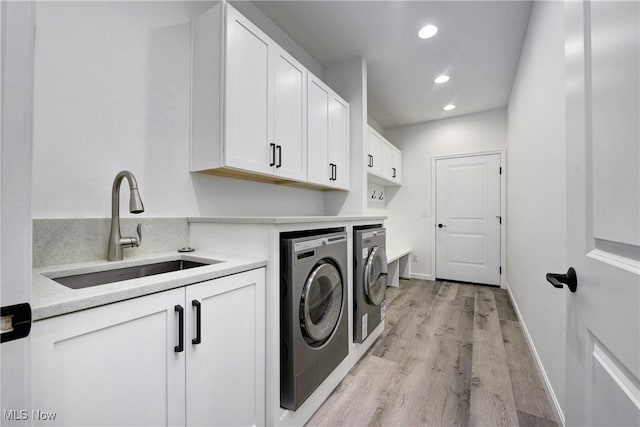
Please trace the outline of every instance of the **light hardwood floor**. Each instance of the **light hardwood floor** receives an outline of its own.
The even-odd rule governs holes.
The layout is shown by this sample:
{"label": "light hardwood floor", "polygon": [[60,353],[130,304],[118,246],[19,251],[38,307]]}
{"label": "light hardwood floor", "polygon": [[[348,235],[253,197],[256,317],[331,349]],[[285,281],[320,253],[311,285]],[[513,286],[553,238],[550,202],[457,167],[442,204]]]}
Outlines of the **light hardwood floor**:
{"label": "light hardwood floor", "polygon": [[401,280],[400,288],[388,288],[387,299],[388,304],[385,330],[367,353],[350,372],[309,421],[307,426],[534,426],[556,426],[554,414],[535,364],[506,291],[494,288],[447,282],[433,282],[414,280]]}

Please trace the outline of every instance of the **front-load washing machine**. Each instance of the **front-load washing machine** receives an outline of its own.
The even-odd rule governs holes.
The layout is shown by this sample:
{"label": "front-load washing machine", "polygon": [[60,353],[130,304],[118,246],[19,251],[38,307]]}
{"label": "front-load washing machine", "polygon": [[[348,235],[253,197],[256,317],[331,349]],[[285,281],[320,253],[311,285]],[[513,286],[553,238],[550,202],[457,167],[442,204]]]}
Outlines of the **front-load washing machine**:
{"label": "front-load washing machine", "polygon": [[387,260],[385,251],[386,241],[386,232],[382,225],[354,227],[354,277],[353,304],[354,310],[353,341],[361,344],[381,322],[385,318],[387,278]]}
{"label": "front-load washing machine", "polygon": [[295,411],[338,365],[347,355],[349,350],[347,300],[347,235],[343,228],[293,233],[282,233],[280,240],[280,336],[281,340],[280,387],[281,406]]}

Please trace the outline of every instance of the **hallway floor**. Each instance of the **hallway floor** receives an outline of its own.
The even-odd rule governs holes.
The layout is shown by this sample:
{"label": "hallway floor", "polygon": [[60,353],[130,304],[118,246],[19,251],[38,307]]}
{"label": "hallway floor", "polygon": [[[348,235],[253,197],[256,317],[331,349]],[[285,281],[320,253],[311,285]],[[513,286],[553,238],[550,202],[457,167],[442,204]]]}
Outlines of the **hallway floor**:
{"label": "hallway floor", "polygon": [[495,288],[437,281],[401,280],[399,288],[388,288],[385,331],[312,417],[306,426],[415,426],[419,425],[440,426],[556,426],[554,412],[506,291]]}

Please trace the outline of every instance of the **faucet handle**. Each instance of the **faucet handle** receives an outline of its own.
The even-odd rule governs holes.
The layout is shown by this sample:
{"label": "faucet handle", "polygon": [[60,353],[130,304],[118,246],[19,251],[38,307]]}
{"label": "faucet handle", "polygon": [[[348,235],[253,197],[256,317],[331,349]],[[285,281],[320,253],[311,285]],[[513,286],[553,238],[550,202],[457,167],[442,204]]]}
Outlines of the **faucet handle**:
{"label": "faucet handle", "polygon": [[138,247],[141,245],[142,241],[142,225],[140,222],[137,226],[136,230],[138,238],[133,238],[135,241],[135,246]]}

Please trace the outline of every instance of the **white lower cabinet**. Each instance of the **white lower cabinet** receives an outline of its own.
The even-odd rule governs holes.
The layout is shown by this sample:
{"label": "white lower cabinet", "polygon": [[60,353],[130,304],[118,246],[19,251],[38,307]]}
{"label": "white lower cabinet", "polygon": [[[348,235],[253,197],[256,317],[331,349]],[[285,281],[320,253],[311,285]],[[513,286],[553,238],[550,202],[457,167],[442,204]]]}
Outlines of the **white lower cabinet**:
{"label": "white lower cabinet", "polygon": [[264,293],[265,269],[258,269],[193,285],[35,322],[32,331],[32,405],[35,410],[56,413],[55,419],[42,422],[47,425],[72,425],[81,426],[104,425],[118,426],[177,425],[263,425],[265,420],[265,378]]}

